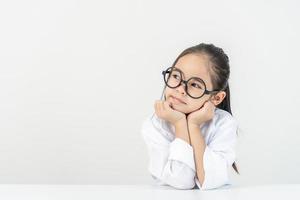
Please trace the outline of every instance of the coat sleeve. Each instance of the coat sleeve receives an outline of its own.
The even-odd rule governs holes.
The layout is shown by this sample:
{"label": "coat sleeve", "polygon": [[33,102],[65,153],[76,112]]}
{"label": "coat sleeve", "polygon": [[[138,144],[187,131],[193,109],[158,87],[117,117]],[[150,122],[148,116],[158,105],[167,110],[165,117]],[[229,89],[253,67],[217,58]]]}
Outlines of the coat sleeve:
{"label": "coat sleeve", "polygon": [[204,190],[217,188],[225,185],[230,184],[228,170],[231,166],[235,160],[235,146],[237,137],[236,133],[238,125],[234,118],[224,118],[216,124],[216,132],[212,139],[210,143],[206,145],[203,157],[203,165],[205,173],[204,180],[203,184],[201,185],[197,178],[196,180],[196,184],[200,190]]}
{"label": "coat sleeve", "polygon": [[149,162],[148,169],[151,175],[156,182],[160,185],[168,185],[178,189],[190,189],[194,188],[195,184],[195,168],[193,150],[192,146],[187,143],[183,140],[179,138],[175,138],[174,140],[170,140],[166,134],[163,130],[156,129],[149,118],[143,123],[142,130],[142,135],[145,142],[147,146],[149,157]]}

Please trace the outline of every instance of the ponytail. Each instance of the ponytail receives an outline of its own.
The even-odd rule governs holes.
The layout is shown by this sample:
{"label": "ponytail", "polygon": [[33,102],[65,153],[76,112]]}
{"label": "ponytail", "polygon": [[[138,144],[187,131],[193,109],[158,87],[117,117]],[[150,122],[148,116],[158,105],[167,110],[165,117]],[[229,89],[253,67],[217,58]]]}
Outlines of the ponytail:
{"label": "ponytail", "polygon": [[232,115],[230,103],[230,93],[229,84],[227,84],[224,90],[226,93],[226,95],[223,101],[218,105],[216,106],[219,108],[228,112]]}

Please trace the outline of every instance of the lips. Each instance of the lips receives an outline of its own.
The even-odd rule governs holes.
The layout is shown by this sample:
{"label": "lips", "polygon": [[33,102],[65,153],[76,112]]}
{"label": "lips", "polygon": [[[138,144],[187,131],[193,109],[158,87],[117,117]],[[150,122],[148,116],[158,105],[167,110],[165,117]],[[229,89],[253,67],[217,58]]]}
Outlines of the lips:
{"label": "lips", "polygon": [[178,98],[171,95],[170,97],[173,99],[171,100],[173,100],[177,103],[187,104],[184,102],[184,101]]}

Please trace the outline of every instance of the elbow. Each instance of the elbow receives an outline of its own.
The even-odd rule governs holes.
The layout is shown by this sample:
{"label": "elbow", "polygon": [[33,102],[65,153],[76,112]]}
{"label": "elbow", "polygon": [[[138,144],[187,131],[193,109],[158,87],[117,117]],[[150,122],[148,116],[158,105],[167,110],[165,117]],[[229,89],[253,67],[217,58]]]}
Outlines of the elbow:
{"label": "elbow", "polygon": [[182,190],[190,190],[194,188],[195,186],[195,181],[191,181],[187,183],[183,183],[177,182],[180,184],[177,184],[173,185],[174,188]]}
{"label": "elbow", "polygon": [[166,177],[164,177],[164,180],[166,183],[174,188],[182,190],[189,190],[194,188],[196,184],[195,181],[194,175],[192,174],[173,174],[173,175]]}
{"label": "elbow", "polygon": [[196,183],[200,190],[207,190],[219,188],[225,185],[230,183],[229,179],[226,173],[222,174],[217,175],[219,176],[210,175],[208,176],[205,176],[203,180],[199,180],[197,177]]}

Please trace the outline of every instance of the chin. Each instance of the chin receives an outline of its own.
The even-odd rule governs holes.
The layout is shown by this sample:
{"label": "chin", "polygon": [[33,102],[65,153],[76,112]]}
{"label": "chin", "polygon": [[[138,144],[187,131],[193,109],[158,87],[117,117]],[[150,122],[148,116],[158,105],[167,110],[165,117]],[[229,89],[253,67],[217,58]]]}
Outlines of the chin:
{"label": "chin", "polygon": [[173,108],[175,110],[185,114],[188,114],[189,112],[181,108],[180,108],[175,104],[170,107]]}

